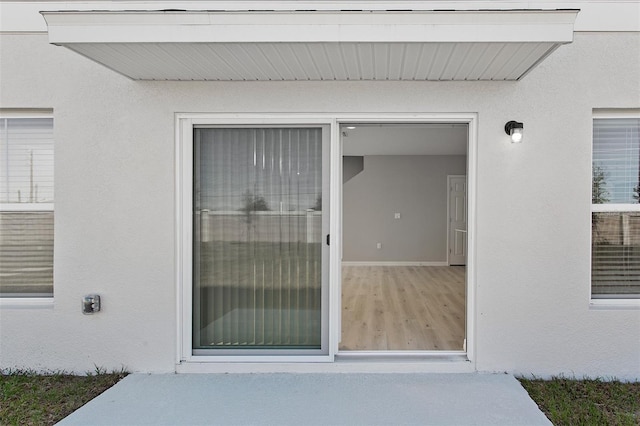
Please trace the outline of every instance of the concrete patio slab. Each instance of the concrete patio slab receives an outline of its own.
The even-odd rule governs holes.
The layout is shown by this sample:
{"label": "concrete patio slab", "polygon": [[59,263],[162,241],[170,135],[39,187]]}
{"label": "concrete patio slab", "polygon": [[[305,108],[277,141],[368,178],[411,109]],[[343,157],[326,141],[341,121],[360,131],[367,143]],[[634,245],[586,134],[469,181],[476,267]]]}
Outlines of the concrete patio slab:
{"label": "concrete patio slab", "polygon": [[63,420],[59,425],[351,425],[547,425],[551,424],[513,376],[504,374],[277,374],[176,374],[156,375],[132,374]]}

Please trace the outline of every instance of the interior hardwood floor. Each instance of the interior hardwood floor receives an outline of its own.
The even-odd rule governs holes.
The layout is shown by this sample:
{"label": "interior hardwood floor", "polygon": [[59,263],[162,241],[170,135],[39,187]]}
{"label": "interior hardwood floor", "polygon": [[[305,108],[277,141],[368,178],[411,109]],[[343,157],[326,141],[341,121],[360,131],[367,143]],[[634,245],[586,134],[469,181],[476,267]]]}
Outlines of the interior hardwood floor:
{"label": "interior hardwood floor", "polygon": [[465,333],[465,266],[422,267],[418,266],[342,266],[342,339],[339,350],[462,350]]}

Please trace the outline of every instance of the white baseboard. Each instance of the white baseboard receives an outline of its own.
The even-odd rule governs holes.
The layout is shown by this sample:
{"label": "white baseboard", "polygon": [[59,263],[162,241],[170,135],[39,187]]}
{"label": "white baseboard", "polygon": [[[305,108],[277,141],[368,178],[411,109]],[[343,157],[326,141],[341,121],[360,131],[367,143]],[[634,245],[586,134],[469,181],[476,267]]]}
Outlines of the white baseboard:
{"label": "white baseboard", "polygon": [[342,261],[342,266],[449,266],[446,261]]}

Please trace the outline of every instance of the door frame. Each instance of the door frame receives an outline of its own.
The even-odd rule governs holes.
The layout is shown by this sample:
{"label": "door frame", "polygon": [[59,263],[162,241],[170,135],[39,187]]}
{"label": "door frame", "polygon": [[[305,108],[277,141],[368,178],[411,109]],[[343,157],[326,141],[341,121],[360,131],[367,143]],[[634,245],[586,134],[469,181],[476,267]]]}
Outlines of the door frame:
{"label": "door frame", "polygon": [[341,279],[342,237],[342,161],[343,140],[340,136],[341,124],[400,124],[423,123],[451,123],[468,124],[467,143],[467,251],[466,280],[466,298],[465,351],[339,351],[340,356],[362,359],[383,359],[387,361],[399,360],[405,357],[416,357],[427,362],[429,358],[465,355],[465,361],[470,362],[475,370],[475,353],[476,348],[475,325],[476,300],[475,296],[476,278],[475,266],[476,258],[476,209],[478,113],[389,113],[385,114],[363,113],[361,114],[341,114],[336,117],[335,142],[337,146],[336,152],[331,152],[335,162],[332,166],[332,175],[337,168],[339,172],[337,181],[332,180],[331,192],[333,207],[340,209],[333,217],[338,219],[335,242],[340,246],[335,249],[340,258],[331,266],[336,265],[332,273],[330,286],[334,291],[329,309],[335,311],[334,329],[329,332],[337,355],[341,330]]}
{"label": "door frame", "polygon": [[[317,371],[317,363],[332,363],[338,351],[341,329],[341,284],[342,238],[342,141],[340,135],[340,125],[344,123],[375,123],[392,124],[415,123],[462,123],[468,125],[467,168],[467,262],[466,355],[465,363],[470,361],[475,370],[475,292],[477,155],[478,113],[314,113],[273,113],[267,114],[245,113],[175,113],[175,233],[176,249],[175,253],[176,271],[176,365],[201,365],[215,363],[280,363],[284,365],[291,363],[309,363]],[[193,125],[289,125],[330,125],[330,205],[329,214],[331,242],[329,253],[329,284],[327,329],[329,334],[328,355],[302,355],[212,356],[201,355],[193,356],[191,352],[191,269],[189,265],[192,259],[190,219],[192,206],[190,189]]]}
{"label": "door frame", "polygon": [[[447,175],[447,222],[446,226],[447,232],[447,250],[446,254],[447,264],[452,267],[450,259],[452,243],[451,238],[451,180],[454,178],[465,178],[465,182],[467,179],[467,175]],[[466,248],[465,250],[465,263],[466,261]],[[467,214],[467,222],[468,220],[468,212],[464,212]],[[467,192],[465,189],[465,193]]]}

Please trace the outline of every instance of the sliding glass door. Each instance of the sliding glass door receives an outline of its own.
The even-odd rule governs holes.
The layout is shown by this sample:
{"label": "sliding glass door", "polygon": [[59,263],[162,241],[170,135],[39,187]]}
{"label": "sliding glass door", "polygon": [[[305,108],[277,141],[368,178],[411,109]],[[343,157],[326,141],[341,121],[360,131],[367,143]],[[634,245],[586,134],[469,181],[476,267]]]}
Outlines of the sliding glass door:
{"label": "sliding glass door", "polygon": [[327,167],[328,131],[320,127],[194,127],[193,134],[193,350],[194,354],[326,353],[327,340],[326,323],[328,251],[325,239],[328,232],[328,173],[323,173],[323,167]]}

